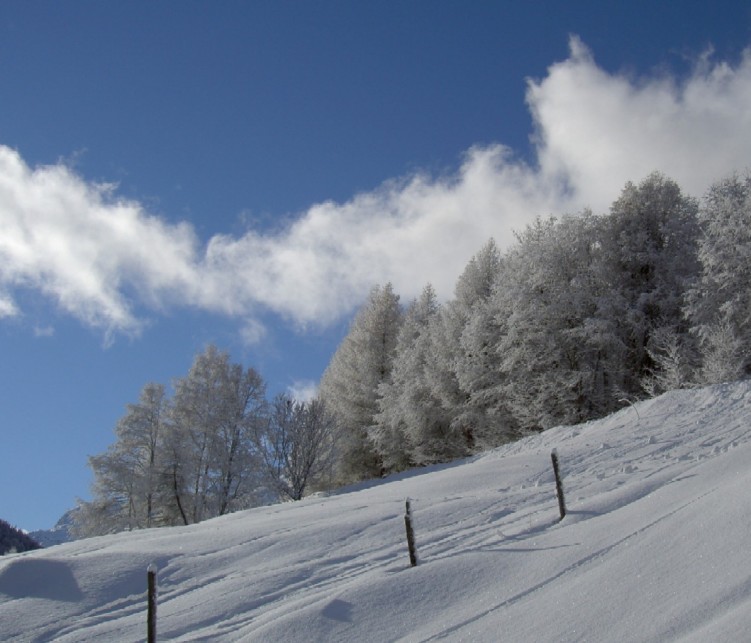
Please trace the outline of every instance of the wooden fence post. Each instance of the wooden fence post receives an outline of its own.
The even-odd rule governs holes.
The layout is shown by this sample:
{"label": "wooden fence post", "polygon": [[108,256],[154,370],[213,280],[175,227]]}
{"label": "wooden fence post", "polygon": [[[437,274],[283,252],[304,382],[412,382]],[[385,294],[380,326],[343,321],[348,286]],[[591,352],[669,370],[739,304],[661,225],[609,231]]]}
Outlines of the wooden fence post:
{"label": "wooden fence post", "polygon": [[152,562],[147,569],[148,593],[147,633],[147,643],[156,643],[156,623],[157,601],[157,582],[156,578],[157,570],[157,566]]}
{"label": "wooden fence post", "polygon": [[410,563],[412,567],[417,566],[417,558],[415,546],[414,530],[413,529],[411,512],[410,499],[408,498],[406,502],[405,524]]}
{"label": "wooden fence post", "polygon": [[566,514],[566,510],[564,492],[560,474],[558,457],[556,449],[552,449],[551,455],[556,485],[556,490],[560,515],[560,520],[563,520]]}

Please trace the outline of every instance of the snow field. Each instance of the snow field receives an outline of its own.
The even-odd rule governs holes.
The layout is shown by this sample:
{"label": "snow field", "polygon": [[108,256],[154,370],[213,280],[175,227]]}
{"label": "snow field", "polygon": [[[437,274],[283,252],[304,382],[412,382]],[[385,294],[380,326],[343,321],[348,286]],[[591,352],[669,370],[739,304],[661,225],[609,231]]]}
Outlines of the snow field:
{"label": "snow field", "polygon": [[[557,428],[466,461],[433,467],[354,487],[332,495],[242,512],[183,528],[155,529],[84,540],[0,559],[0,639],[8,641],[144,641],[146,626],[146,567],[153,562],[159,567],[158,640],[197,641],[708,641],[740,641],[751,631],[751,466],[751,385],[741,383],[691,391],[675,391],[582,426]],[[420,565],[410,569],[403,519],[405,497],[411,498]],[[569,514],[559,523],[550,452],[558,450]]]}

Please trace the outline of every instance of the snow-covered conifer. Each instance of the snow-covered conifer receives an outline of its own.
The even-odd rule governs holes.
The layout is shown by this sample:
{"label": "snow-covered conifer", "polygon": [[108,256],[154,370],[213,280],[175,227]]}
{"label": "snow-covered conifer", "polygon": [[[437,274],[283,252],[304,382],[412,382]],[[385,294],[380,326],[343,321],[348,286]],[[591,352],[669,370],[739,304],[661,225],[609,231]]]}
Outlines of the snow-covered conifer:
{"label": "snow-covered conifer", "polygon": [[373,288],[367,301],[359,310],[351,325],[349,332],[340,344],[322,378],[320,389],[320,396],[335,419],[337,428],[337,474],[341,482],[370,478],[382,474],[382,460],[369,439],[368,431],[375,423],[375,417],[378,410],[379,387],[389,380],[402,318],[398,295],[394,293],[392,284]]}
{"label": "snow-covered conifer", "polygon": [[496,316],[504,321],[505,331],[494,348],[502,376],[498,389],[494,394],[498,403],[503,402],[521,430],[543,429],[557,424],[580,421],[602,411],[609,346],[607,327],[597,319],[598,307],[604,288],[597,270],[599,247],[595,240],[599,221],[586,211],[580,216],[538,221],[518,235],[518,241],[504,259],[504,272],[492,300]]}
{"label": "snow-covered conifer", "polygon": [[419,297],[408,307],[398,337],[391,378],[382,384],[379,391],[378,408],[374,426],[369,430],[369,438],[382,459],[384,468],[388,471],[400,471],[420,461],[414,452],[414,446],[425,427],[435,423],[437,403],[431,396],[425,378],[425,364],[429,348],[428,327],[440,309],[434,289],[428,284]]}
{"label": "snow-covered conifer", "polygon": [[480,251],[471,259],[458,280],[455,289],[455,299],[447,303],[430,323],[428,335],[430,346],[426,353],[426,381],[431,395],[438,403],[437,408],[439,412],[430,423],[422,427],[422,433],[415,442],[415,449],[421,460],[426,463],[445,460],[466,455],[475,449],[479,431],[484,421],[484,402],[476,404],[470,393],[463,385],[460,374],[472,367],[474,358],[462,345],[462,335],[477,311],[481,309],[493,291],[493,285],[498,275],[501,260],[500,253],[494,240],[490,239]]}
{"label": "snow-covered conifer", "polygon": [[687,312],[692,324],[692,330],[698,339],[703,362],[700,378],[705,384],[734,379],[751,371],[751,264],[751,175],[744,178],[735,175],[718,182],[710,188],[703,201],[699,216],[702,233],[699,239],[699,257],[701,264],[701,275],[688,295]]}
{"label": "snow-covered conifer", "polygon": [[604,219],[601,240],[603,262],[602,271],[610,283],[607,301],[609,322],[618,326],[621,339],[626,350],[622,386],[623,396],[639,396],[644,377],[658,368],[650,356],[654,332],[659,328],[671,328],[681,335],[689,329],[682,312],[685,293],[698,275],[697,243],[698,229],[696,200],[683,195],[677,183],[658,173],[653,173],[637,186],[629,182]]}

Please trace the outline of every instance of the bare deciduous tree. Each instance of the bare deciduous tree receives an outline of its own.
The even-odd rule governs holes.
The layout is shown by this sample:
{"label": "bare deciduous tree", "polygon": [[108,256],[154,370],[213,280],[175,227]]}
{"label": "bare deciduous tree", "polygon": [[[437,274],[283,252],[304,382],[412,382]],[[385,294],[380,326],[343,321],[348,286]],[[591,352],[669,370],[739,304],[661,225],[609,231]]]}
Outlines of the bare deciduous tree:
{"label": "bare deciduous tree", "polygon": [[256,433],[256,444],[263,460],[268,477],[272,485],[281,496],[294,500],[301,499],[312,482],[330,469],[333,455],[334,421],[321,400],[317,399],[307,402],[299,402],[286,395],[280,395],[274,401],[268,421]]}

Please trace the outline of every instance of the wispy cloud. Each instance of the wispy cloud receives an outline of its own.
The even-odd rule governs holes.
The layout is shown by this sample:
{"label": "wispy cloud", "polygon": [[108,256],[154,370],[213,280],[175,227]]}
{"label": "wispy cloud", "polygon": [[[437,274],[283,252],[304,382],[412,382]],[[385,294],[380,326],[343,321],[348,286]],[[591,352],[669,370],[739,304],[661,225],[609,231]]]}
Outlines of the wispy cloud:
{"label": "wispy cloud", "polygon": [[0,319],[7,317],[14,317],[18,315],[19,311],[16,305],[11,297],[0,292]]}
{"label": "wispy cloud", "polygon": [[252,231],[240,236],[217,234],[202,245],[190,223],[171,224],[148,213],[140,203],[119,199],[116,188],[88,183],[63,164],[30,169],[18,152],[0,145],[0,318],[20,314],[12,295],[19,288],[36,289],[54,300],[63,311],[107,333],[138,334],[146,316],[174,306],[190,306],[240,319],[246,342],[260,341],[266,331],[258,320],[259,311],[273,311],[298,326],[325,325],[352,311],[374,283],[390,281],[406,299],[416,295],[430,281],[441,297],[451,297],[454,281],[469,259],[491,235],[503,246],[534,216],[577,211],[585,206],[604,212],[628,179],[638,181],[656,169],[677,180],[687,192],[699,196],[716,178],[751,166],[751,52],[733,64],[701,57],[687,78],[665,76],[638,78],[604,72],[581,41],[572,37],[570,57],[551,66],[544,78],[529,82],[526,96],[536,148],[536,163],[524,164],[504,145],[469,148],[454,175],[437,177],[422,174],[396,179],[344,203],[316,203],[280,232]]}
{"label": "wispy cloud", "polygon": [[314,399],[318,392],[318,387],[316,382],[307,380],[302,380],[300,381],[296,381],[287,388],[287,394],[291,396],[294,400],[301,402],[308,402]]}
{"label": "wispy cloud", "polygon": [[40,327],[38,326],[34,328],[34,336],[39,338],[50,337],[54,336],[55,332],[54,327],[50,326],[44,326]]}
{"label": "wispy cloud", "polygon": [[253,318],[247,318],[240,331],[240,337],[244,344],[251,346],[258,344],[267,336],[267,329],[261,322]]}
{"label": "wispy cloud", "polygon": [[19,287],[36,289],[55,300],[61,308],[91,326],[124,333],[137,333],[143,324],[133,311],[133,297],[153,307],[160,305],[160,295],[185,288],[194,278],[196,242],[192,229],[188,224],[170,225],[144,212],[139,204],[116,198],[113,186],[88,184],[63,164],[30,169],[16,151],[0,145],[0,288],[7,293]]}

